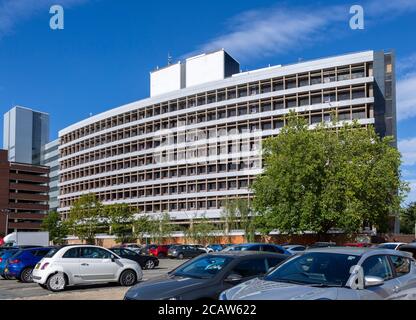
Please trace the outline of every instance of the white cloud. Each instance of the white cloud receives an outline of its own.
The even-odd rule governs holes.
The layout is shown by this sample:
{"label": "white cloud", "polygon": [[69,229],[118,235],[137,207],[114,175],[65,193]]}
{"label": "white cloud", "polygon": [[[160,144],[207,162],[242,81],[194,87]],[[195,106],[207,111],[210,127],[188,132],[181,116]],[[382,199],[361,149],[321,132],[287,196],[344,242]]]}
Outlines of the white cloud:
{"label": "white cloud", "polygon": [[407,75],[403,78],[399,79],[397,82],[397,90],[396,94],[397,98],[397,115],[398,121],[404,120],[412,117],[416,116],[416,66],[414,66],[415,73]]}
{"label": "white cloud", "polygon": [[0,38],[13,32],[16,25],[28,19],[37,14],[43,10],[47,13],[49,13],[49,7],[55,4],[61,5],[65,8],[63,9],[88,2],[89,0],[0,0]]}
{"label": "white cloud", "polygon": [[255,57],[263,57],[286,52],[298,46],[301,47],[311,43],[318,38],[322,38],[321,32],[329,27],[330,23],[343,19],[342,11],[346,20],[348,16],[348,10],[335,6],[330,6],[322,10],[309,10],[305,8],[290,9],[277,7],[244,12],[227,22],[227,26],[228,32],[224,33],[202,45],[197,51],[207,51],[224,48],[239,59],[249,59]]}
{"label": "white cloud", "polygon": [[[334,36],[339,37],[343,36],[342,32],[349,24],[349,20],[352,16],[349,12],[350,6],[326,5],[325,6],[301,7],[290,9],[281,6],[244,12],[226,22],[224,32],[220,35],[202,45],[196,50],[186,56],[199,52],[224,48],[240,60],[250,59],[278,54],[304,47],[306,45],[314,44],[333,39]],[[385,19],[390,19],[416,10],[416,0],[368,0],[361,3],[364,9],[365,18],[377,23]],[[330,32],[333,28],[337,28],[337,32]]]}
{"label": "white cloud", "polygon": [[398,146],[399,150],[402,154],[403,165],[406,166],[411,166],[416,164],[416,138],[411,138],[409,139],[401,140],[398,142]]}

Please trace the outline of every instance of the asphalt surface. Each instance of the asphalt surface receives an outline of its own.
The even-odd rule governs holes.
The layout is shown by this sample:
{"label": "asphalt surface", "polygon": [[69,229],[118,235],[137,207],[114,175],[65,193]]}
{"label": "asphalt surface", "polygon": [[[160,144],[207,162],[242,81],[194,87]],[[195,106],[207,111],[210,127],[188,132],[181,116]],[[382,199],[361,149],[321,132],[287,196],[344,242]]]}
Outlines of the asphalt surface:
{"label": "asphalt surface", "polygon": [[[72,287],[68,287],[64,292],[58,293],[53,293],[40,287],[37,283],[22,283],[16,280],[8,280],[0,279],[0,300],[12,300],[16,299],[35,300],[108,300],[119,300],[123,299],[125,292],[130,288],[126,287],[122,287],[116,284],[106,284]],[[166,273],[185,262],[187,260],[160,259],[160,263],[158,267],[152,270],[143,270],[143,281],[153,278]]]}

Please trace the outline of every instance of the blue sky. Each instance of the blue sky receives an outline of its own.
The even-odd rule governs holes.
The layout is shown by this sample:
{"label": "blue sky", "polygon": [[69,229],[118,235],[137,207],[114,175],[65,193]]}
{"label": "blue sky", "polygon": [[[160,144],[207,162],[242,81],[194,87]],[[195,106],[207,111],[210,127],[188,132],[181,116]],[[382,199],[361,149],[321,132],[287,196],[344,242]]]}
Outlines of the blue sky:
{"label": "blue sky", "polygon": [[[416,45],[415,41],[416,19],[416,0],[316,1],[222,0],[198,1],[76,0],[0,0],[0,110],[2,114],[14,105],[21,105],[50,113],[51,119],[51,138],[56,138],[59,130],[90,115],[149,96],[149,71],[166,64],[168,53],[176,60],[204,50],[224,48],[240,61],[243,71],[270,65],[282,64],[345,53],[371,49],[395,49],[397,54],[398,98],[398,122],[399,148],[403,155],[403,174],[405,179],[411,183],[412,189],[407,201],[416,200],[416,94]],[[49,7],[54,4],[61,4],[65,11],[65,30],[53,30],[49,29]],[[349,7],[357,3],[364,8],[365,30],[353,30],[349,28]]]}

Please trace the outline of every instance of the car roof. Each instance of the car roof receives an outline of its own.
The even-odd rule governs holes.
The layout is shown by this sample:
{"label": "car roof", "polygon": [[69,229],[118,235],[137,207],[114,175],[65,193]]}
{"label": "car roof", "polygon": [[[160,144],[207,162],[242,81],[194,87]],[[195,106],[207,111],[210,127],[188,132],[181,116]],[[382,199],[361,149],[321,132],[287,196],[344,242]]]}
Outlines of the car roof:
{"label": "car roof", "polygon": [[270,245],[277,246],[276,244],[270,243],[244,243],[242,244],[235,244],[232,246],[246,246],[261,245]]}
{"label": "car roof", "polygon": [[381,243],[378,245],[390,245],[388,244],[394,245],[405,244],[407,243],[401,242],[384,242],[386,243]]}
{"label": "car roof", "polygon": [[409,255],[404,252],[395,250],[387,249],[374,248],[362,247],[327,247],[325,248],[318,248],[308,249],[305,253],[315,252],[330,253],[341,254],[361,256],[368,254],[375,254],[394,255],[398,255],[408,257]]}
{"label": "car roof", "polygon": [[264,256],[268,255],[269,256],[273,256],[288,257],[288,255],[281,254],[272,252],[258,251],[221,251],[219,252],[215,252],[206,254],[206,255],[215,256],[228,256],[235,257],[260,256]]}
{"label": "car roof", "polygon": [[305,247],[305,245],[295,244],[291,244],[293,245],[285,245],[282,247],[287,248],[302,247]]}

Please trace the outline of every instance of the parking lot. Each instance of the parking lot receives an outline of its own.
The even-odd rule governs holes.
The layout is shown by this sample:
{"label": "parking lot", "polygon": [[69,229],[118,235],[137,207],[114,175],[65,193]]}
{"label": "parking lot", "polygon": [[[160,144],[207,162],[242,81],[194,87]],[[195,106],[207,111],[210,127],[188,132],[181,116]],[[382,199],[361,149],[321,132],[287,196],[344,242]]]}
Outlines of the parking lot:
{"label": "parking lot", "polygon": [[[22,283],[15,280],[6,280],[2,279],[0,282],[0,300],[8,299],[41,300],[119,300],[123,299],[124,295],[128,288],[120,286],[116,284],[107,284],[78,287],[71,287],[61,293],[52,293],[49,291],[41,288],[38,284],[32,283]],[[156,268],[152,270],[143,270],[143,281],[153,278],[166,273],[185,262],[187,260],[182,260],[160,259],[160,265]]]}

